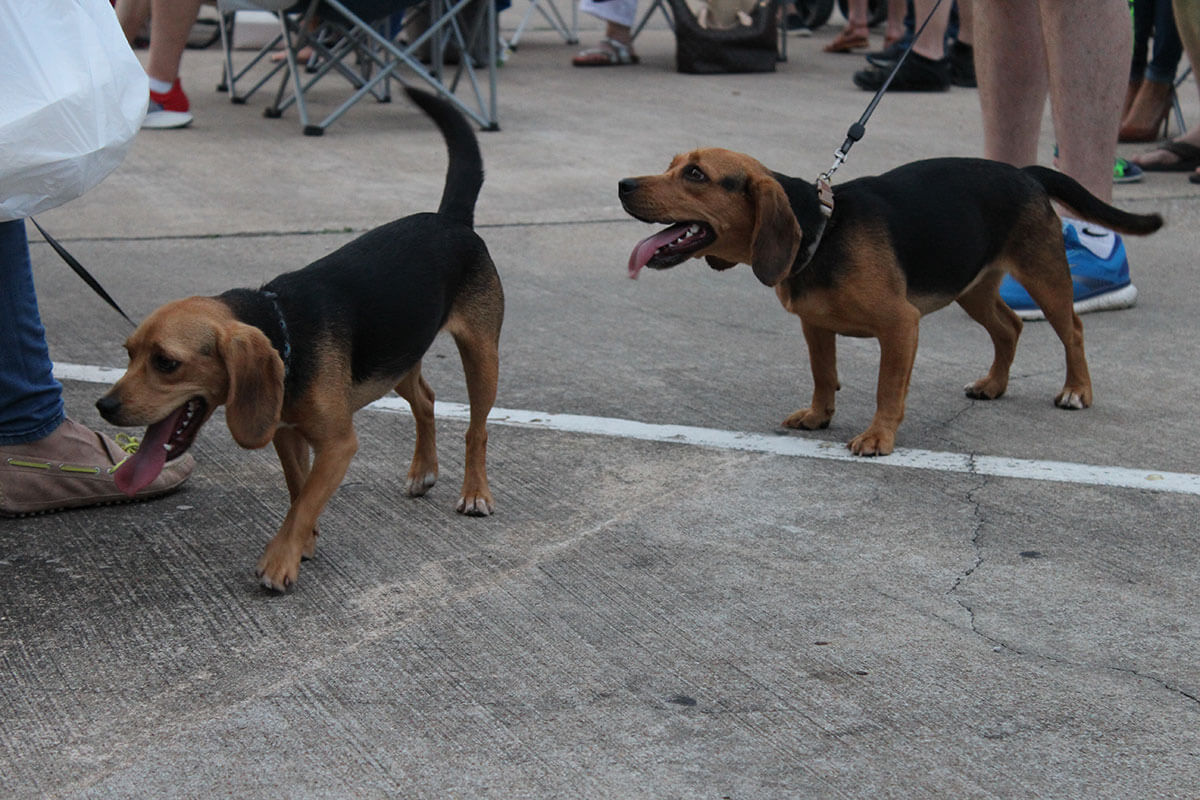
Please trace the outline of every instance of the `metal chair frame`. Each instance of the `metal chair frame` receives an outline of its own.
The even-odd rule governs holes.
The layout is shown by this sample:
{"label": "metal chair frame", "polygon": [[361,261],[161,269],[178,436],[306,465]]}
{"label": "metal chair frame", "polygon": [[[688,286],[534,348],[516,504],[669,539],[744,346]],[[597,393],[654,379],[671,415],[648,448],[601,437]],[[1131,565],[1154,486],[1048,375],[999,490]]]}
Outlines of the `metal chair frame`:
{"label": "metal chair frame", "polygon": [[566,21],[553,0],[530,0],[530,4],[521,18],[512,35],[506,43],[508,47],[513,50],[517,49],[520,39],[528,24],[533,13],[537,11],[553,29],[561,35],[567,44],[573,45],[578,43],[578,5],[572,1],[571,6],[572,10],[570,25]]}
{"label": "metal chair frame", "polygon": [[[496,81],[497,46],[495,5],[491,2],[481,3],[472,19],[464,19],[470,0],[430,0],[430,27],[412,41],[397,43],[387,33],[385,20],[363,20],[340,0],[311,0],[299,15],[274,8],[282,31],[268,47],[261,49],[241,71],[234,70],[224,27],[221,40],[227,51],[224,82],[233,102],[242,103],[261,86],[285,69],[274,99],[264,113],[269,117],[278,117],[295,104],[305,135],[319,135],[368,93],[381,103],[391,100],[390,80],[406,83],[397,72],[405,67],[485,130],[499,130]],[[319,122],[311,118],[306,95],[320,80],[333,71],[350,83],[354,93]],[[235,81],[261,61],[267,52],[281,43],[286,59],[275,65],[247,91],[238,94]],[[475,65],[467,54],[480,35],[487,36],[487,65]],[[461,55],[453,71],[445,68],[445,49],[449,42],[455,42]],[[306,46],[315,52],[309,65],[298,62],[297,53]],[[455,93],[464,77],[469,90],[467,103]],[[418,53],[429,44],[430,66],[423,64]],[[486,69],[486,89],[476,71]],[[318,19],[318,9],[327,12]],[[397,3],[397,13],[405,6]]]}

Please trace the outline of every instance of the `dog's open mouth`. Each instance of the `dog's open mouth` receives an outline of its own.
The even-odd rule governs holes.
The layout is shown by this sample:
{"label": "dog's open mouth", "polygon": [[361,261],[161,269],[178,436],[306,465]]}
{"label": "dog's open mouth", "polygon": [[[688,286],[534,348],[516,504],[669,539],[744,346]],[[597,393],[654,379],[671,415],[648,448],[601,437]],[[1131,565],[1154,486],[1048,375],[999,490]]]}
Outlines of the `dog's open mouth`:
{"label": "dog's open mouth", "polygon": [[712,243],[716,237],[712,227],[703,222],[683,222],[673,224],[664,230],[643,240],[637,244],[631,254],[628,266],[629,277],[636,279],[642,268],[648,266],[653,269],[663,269],[672,267],[691,257],[695,253]]}
{"label": "dog's open mouth", "polygon": [[121,491],[131,496],[155,480],[167,462],[183,455],[193,443],[202,424],[207,418],[208,403],[202,398],[196,396],[159,422],[148,427],[136,451],[121,463],[114,475],[114,482]]}

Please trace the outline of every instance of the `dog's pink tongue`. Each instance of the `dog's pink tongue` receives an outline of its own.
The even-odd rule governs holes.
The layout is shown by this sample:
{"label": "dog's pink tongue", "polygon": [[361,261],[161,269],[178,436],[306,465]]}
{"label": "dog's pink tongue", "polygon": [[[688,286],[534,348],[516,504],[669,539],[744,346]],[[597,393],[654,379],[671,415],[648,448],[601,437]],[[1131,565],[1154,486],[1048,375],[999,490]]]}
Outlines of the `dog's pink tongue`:
{"label": "dog's pink tongue", "polygon": [[158,477],[166,463],[167,453],[165,446],[176,422],[176,415],[173,414],[166,419],[148,427],[136,452],[127,458],[114,474],[114,482],[121,491],[131,497]]}
{"label": "dog's pink tongue", "polygon": [[637,244],[631,254],[628,265],[628,274],[631,279],[635,279],[657,250],[677,239],[687,225],[677,224],[647,238]]}

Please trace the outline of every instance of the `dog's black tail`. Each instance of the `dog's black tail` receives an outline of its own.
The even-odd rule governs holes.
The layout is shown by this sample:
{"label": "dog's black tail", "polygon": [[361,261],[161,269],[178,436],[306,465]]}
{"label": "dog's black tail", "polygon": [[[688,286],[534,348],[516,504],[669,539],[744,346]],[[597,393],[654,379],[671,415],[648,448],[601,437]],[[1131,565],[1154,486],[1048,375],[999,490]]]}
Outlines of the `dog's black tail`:
{"label": "dog's black tail", "polygon": [[440,129],[446,142],[449,157],[445,186],[438,213],[473,227],[474,209],[484,178],[482,159],[474,131],[467,119],[455,108],[444,100],[430,93],[411,88],[405,88],[409,98],[431,117]]}
{"label": "dog's black tail", "polygon": [[1072,178],[1056,170],[1041,166],[1030,166],[1023,169],[1025,173],[1041,184],[1049,195],[1062,203],[1082,219],[1099,224],[1123,234],[1146,235],[1159,230],[1164,223],[1160,214],[1136,214],[1119,209],[1100,200]]}

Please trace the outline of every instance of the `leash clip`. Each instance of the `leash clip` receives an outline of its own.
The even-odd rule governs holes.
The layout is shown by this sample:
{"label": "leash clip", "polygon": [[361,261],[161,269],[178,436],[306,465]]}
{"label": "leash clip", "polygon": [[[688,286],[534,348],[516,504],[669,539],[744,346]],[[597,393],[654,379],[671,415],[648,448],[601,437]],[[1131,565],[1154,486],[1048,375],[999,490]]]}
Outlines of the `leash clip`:
{"label": "leash clip", "polygon": [[832,176],[847,158],[849,148],[854,142],[861,138],[865,130],[861,124],[852,125],[846,140],[840,148],[834,152],[834,160],[829,169],[820,175],[816,182],[816,186],[822,214],[828,219],[832,215],[834,203],[831,181]]}

